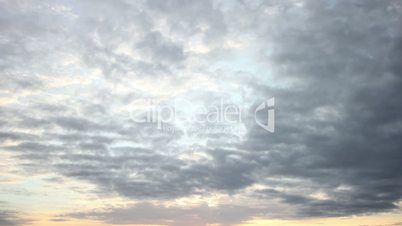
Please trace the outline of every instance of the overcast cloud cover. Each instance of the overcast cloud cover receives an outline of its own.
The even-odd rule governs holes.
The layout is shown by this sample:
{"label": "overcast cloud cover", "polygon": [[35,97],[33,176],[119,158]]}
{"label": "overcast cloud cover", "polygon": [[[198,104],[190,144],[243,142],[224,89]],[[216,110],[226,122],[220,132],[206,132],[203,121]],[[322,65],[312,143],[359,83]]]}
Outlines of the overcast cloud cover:
{"label": "overcast cloud cover", "polygon": [[[204,225],[210,224],[233,225],[255,218],[288,219],[345,216],[397,211],[401,207],[402,188],[402,2],[397,0],[338,0],[197,1],[173,0],[127,1],[11,1],[0,1],[0,188],[0,226],[25,225],[28,204],[13,200],[17,191],[23,198],[38,187],[32,178],[48,185],[74,189],[71,181],[91,186],[85,192],[90,200],[111,197],[126,200],[124,205],[110,204],[87,209],[71,209],[55,216],[54,221],[82,220],[93,219],[115,225],[125,224]],[[217,105],[221,99],[227,104],[236,104],[244,110],[243,119],[228,131],[191,130],[194,124],[170,124],[171,132],[158,129],[155,123],[137,123],[131,117],[133,112],[143,111],[148,99],[157,104],[168,104],[177,99],[185,99],[196,105]],[[253,118],[255,107],[270,97],[275,97],[275,132],[271,133],[258,126]],[[184,110],[191,109],[186,105],[181,105]]]}

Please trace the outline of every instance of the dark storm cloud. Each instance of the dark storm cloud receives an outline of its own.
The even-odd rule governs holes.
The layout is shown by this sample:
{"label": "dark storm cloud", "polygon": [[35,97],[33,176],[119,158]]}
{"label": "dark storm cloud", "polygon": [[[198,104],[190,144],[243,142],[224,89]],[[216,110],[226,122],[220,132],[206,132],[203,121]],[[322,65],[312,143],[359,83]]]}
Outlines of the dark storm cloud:
{"label": "dark storm cloud", "polygon": [[[402,105],[400,99],[402,87],[401,71],[395,59],[400,59],[401,30],[396,24],[401,22],[401,5],[396,1],[361,1],[339,2],[330,8],[325,1],[305,1],[302,7],[291,6],[276,20],[275,31],[267,29],[267,35],[273,37],[273,50],[269,55],[264,55],[262,59],[275,63],[270,64],[278,79],[283,76],[294,79],[295,85],[288,89],[278,89],[274,87],[258,87],[254,90],[261,95],[272,95],[276,97],[278,110],[275,134],[269,135],[257,126],[249,127],[248,140],[240,147],[252,151],[258,151],[270,161],[267,176],[273,175],[304,179],[315,183],[330,196],[330,200],[318,201],[298,195],[289,197],[278,194],[286,202],[300,205],[301,214],[307,216],[326,216],[373,212],[396,208],[396,203],[402,198],[401,181],[402,144],[398,138],[402,132]],[[337,192],[337,188],[346,185],[352,189]]]}

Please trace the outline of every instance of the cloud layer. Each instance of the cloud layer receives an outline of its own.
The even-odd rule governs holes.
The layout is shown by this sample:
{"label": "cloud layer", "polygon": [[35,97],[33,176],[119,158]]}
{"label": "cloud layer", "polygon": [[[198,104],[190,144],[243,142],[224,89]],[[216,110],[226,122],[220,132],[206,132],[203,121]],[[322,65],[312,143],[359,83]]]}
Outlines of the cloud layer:
{"label": "cloud layer", "polygon": [[[0,151],[18,163],[16,174],[28,177],[53,173],[61,180],[66,178],[93,184],[97,195],[122,197],[135,204],[68,213],[62,217],[98,219],[113,224],[127,223],[180,225],[217,223],[231,225],[257,217],[285,218],[343,216],[398,210],[402,194],[402,101],[402,63],[402,4],[398,1],[385,0],[335,1],[173,1],[83,1],[55,2],[1,1],[0,14]],[[191,124],[171,124],[175,132],[159,130],[153,123],[135,123],[130,113],[145,109],[150,98],[155,104],[168,104],[179,98],[185,98],[195,105],[216,105],[222,98],[226,103],[241,106],[245,113],[236,131],[189,131]],[[276,97],[276,132],[271,134],[257,125],[252,117],[255,107],[269,97]],[[0,212],[0,225],[15,225],[11,213]],[[191,206],[170,205],[180,199],[201,199]],[[213,205],[204,200],[208,197],[220,197]]]}

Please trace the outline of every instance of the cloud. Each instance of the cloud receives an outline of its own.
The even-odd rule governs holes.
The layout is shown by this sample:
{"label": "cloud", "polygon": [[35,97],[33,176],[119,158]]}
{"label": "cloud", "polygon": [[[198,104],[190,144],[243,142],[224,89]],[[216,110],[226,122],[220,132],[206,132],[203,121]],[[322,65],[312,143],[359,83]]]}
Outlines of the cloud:
{"label": "cloud", "polygon": [[[401,4],[397,1],[293,1],[239,1],[150,1],[130,3],[125,1],[101,1],[43,2],[37,6],[24,2],[1,2],[0,13],[1,34],[0,47],[2,58],[0,62],[0,151],[11,155],[25,176],[49,173],[75,180],[88,182],[96,187],[96,194],[102,196],[114,195],[140,204],[69,214],[74,218],[93,218],[113,224],[136,223],[148,224],[187,225],[195,220],[201,225],[212,223],[232,225],[257,216],[283,218],[341,216],[389,211],[399,208],[397,204],[402,199],[402,144],[399,138],[402,132],[402,105],[400,99],[402,87],[400,59],[402,54]],[[136,123],[129,116],[135,109],[143,112],[148,106],[144,99],[150,98],[156,104],[170,104],[174,98],[185,98],[195,105],[219,105],[220,99],[240,105],[244,113],[239,131],[205,133],[188,130],[197,123],[170,124],[174,132],[162,131],[153,123]],[[276,97],[276,133],[268,133],[256,124],[254,118],[254,108],[269,97]],[[225,201],[213,207],[203,203],[190,208],[165,204],[178,199],[199,196],[207,198],[216,194],[227,195],[231,202]],[[12,222],[15,212],[0,212],[4,222]],[[201,46],[209,51],[193,51]],[[53,220],[64,220],[64,216]]]}
{"label": "cloud", "polygon": [[[24,218],[26,217],[21,216],[21,213],[15,211],[11,211],[3,208],[1,209],[0,210],[0,225],[3,226],[16,226],[25,225],[30,221]],[[1,201],[0,204],[3,204]]]}
{"label": "cloud", "polygon": [[[391,224],[381,225],[375,225],[378,226],[397,226],[402,225],[402,222],[398,222],[398,223]],[[362,225],[360,226],[364,226],[366,225]]]}
{"label": "cloud", "polygon": [[248,219],[259,210],[250,208],[230,205],[226,206],[208,207],[207,205],[203,205],[191,208],[185,207],[167,207],[145,203],[139,203],[139,204],[126,208],[111,208],[104,211],[81,213],[71,213],[64,217],[78,218],[82,220],[82,218],[102,220],[110,224],[128,224],[135,222],[138,224],[150,224],[173,225],[178,226],[191,224],[197,226],[212,224],[229,225],[237,224]]}
{"label": "cloud", "polygon": [[[266,34],[273,36],[274,50],[269,54],[263,56],[271,66],[276,75],[294,78],[294,85],[287,89],[272,89],[268,86],[257,89],[258,93],[275,95],[278,104],[277,129],[273,136],[268,136],[257,126],[249,127],[248,139],[240,148],[257,151],[272,162],[267,171],[267,177],[271,175],[296,178],[312,182],[332,198],[325,201],[312,201],[299,195],[291,199],[283,197],[285,202],[300,203],[302,215],[311,216],[347,215],[353,213],[365,213],[397,208],[396,204],[401,197],[400,189],[401,185],[400,163],[402,156],[400,151],[401,143],[395,138],[401,131],[399,126],[402,107],[393,97],[398,95],[401,86],[400,71],[391,66],[399,54],[394,50],[400,41],[400,29],[395,29],[392,22],[398,9],[393,7],[397,2],[389,1],[379,5],[373,1],[340,3],[328,9],[325,2],[313,1],[291,6],[277,22],[277,30]],[[386,12],[392,12],[370,23],[365,22],[363,12],[367,15],[382,15]],[[337,191],[337,187],[346,186],[352,189]],[[380,35],[372,35],[373,30],[380,31]],[[310,183],[303,182],[304,187]],[[347,22],[341,18],[348,18]]]}

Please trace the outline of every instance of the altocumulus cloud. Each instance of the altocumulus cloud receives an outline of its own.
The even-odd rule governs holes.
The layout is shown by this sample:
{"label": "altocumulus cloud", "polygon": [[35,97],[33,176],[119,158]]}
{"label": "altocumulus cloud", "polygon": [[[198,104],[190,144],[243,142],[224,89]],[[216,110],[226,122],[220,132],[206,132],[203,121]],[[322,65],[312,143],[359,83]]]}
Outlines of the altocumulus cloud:
{"label": "altocumulus cloud", "polygon": [[23,216],[21,216],[22,214],[18,212],[10,210],[5,207],[5,203],[1,202],[0,203],[0,225],[3,226],[15,226],[24,225],[30,222],[31,221],[27,219]]}
{"label": "altocumulus cloud", "polygon": [[[0,14],[0,147],[2,153],[12,154],[14,159],[22,162],[19,173],[28,176],[50,173],[93,184],[99,196],[114,195],[139,202],[124,207],[118,206],[64,214],[61,218],[95,219],[114,224],[131,224],[204,225],[212,223],[232,225],[257,217],[297,218],[302,217],[343,216],[396,210],[402,197],[402,62],[402,3],[396,0],[308,1],[172,1],[40,1],[0,1]],[[246,112],[252,112],[260,102],[272,96],[276,99],[276,132],[269,133],[261,128],[247,114],[242,121],[242,131],[230,133],[188,133],[183,125],[172,125],[175,133],[159,130],[153,124],[137,123],[130,118],[130,111],[141,108],[144,99],[152,99],[157,103],[165,103],[172,99],[185,97],[196,103],[215,103],[219,97],[244,107]],[[203,202],[190,207],[162,205],[181,198],[208,197],[212,195],[227,195],[230,199],[211,206]],[[19,220],[10,212],[0,211],[0,225],[19,225]]]}

